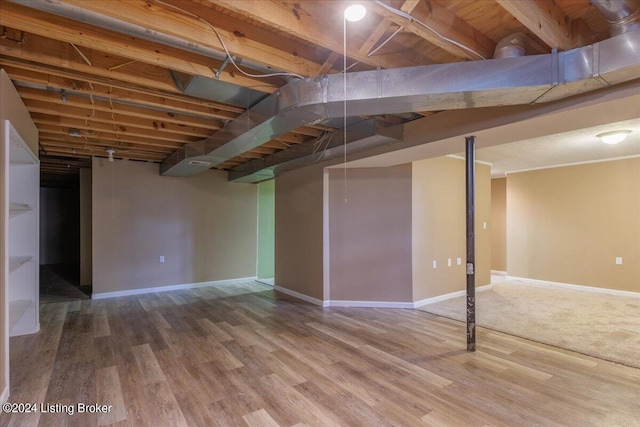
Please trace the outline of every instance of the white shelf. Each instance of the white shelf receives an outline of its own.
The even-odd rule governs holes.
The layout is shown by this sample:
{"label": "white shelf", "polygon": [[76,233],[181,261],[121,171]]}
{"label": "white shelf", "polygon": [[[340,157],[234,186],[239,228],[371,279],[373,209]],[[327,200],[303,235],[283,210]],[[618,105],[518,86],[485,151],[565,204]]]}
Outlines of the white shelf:
{"label": "white shelf", "polygon": [[10,217],[12,217],[25,213],[34,211],[33,210],[33,209],[30,205],[22,203],[10,202]]}
{"label": "white shelf", "polygon": [[33,261],[33,256],[10,256],[9,259],[9,271],[10,273],[14,271],[24,264]]}

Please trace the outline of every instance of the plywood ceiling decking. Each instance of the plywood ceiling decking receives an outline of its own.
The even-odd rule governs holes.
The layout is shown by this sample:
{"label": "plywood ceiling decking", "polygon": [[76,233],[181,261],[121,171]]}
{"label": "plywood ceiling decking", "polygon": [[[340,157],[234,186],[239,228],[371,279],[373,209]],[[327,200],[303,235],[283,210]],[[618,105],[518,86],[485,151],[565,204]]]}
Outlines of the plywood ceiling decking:
{"label": "plywood ceiling decking", "polygon": [[[343,10],[349,2],[337,0],[322,1],[314,0],[137,0],[115,1],[59,0],[64,4],[175,37],[187,43],[221,52],[217,58],[146,40],[3,0],[0,4],[0,64],[14,81],[41,134],[41,153],[59,159],[85,159],[80,163],[69,161],[67,169],[75,170],[93,156],[107,157],[106,148],[115,148],[114,157],[159,163],[184,144],[208,137],[242,113],[249,105],[233,105],[185,95],[176,87],[169,70],[214,78],[225,54],[217,35],[223,40],[231,54],[250,64],[259,64],[260,71],[239,65],[249,73],[260,74],[269,70],[292,73],[305,77],[338,72],[343,68]],[[383,3],[413,16],[418,21],[409,21],[376,2],[367,1],[368,13],[363,21],[348,25],[347,62],[351,70],[391,68],[491,58],[497,41],[514,32],[523,31],[530,40],[528,54],[545,53],[558,46],[563,51],[608,37],[607,20],[586,0],[486,0],[480,1],[388,0]],[[330,127],[306,126],[218,165],[219,170],[229,168],[317,138]],[[270,94],[288,81],[280,76],[259,78],[243,75],[229,63],[220,74],[218,80]],[[54,162],[42,162],[42,170],[49,180],[66,176]],[[391,123],[399,123],[407,117],[384,117]],[[445,37],[467,46],[467,50],[445,40]]]}

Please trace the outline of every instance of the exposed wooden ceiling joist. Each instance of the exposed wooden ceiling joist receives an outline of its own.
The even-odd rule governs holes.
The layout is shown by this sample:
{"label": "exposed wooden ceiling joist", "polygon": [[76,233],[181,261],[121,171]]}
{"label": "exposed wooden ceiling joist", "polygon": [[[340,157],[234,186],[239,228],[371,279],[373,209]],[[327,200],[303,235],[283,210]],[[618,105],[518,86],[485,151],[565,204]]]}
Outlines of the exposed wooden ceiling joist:
{"label": "exposed wooden ceiling joist", "polygon": [[[219,50],[221,54],[225,53],[216,35],[207,23],[193,16],[194,14],[178,6],[170,7],[165,2],[138,0],[130,0],[118,3],[102,1],[70,0],[64,0],[64,2],[104,15],[177,37],[195,44]],[[257,62],[274,69],[310,77],[322,65],[301,57],[294,52],[287,52],[259,41],[240,37],[230,32],[220,28],[215,28],[231,54]],[[148,20],[148,13],[153,13],[154,20]]]}
{"label": "exposed wooden ceiling joist", "polygon": [[[378,3],[371,3],[376,13],[391,21],[451,54],[457,57],[465,59],[476,60],[483,58],[491,58],[496,44],[485,35],[479,32],[435,1],[431,0],[428,4],[424,2],[411,2],[406,4],[404,12],[411,11],[411,16],[416,19],[412,21],[393,12]],[[448,40],[455,40],[455,44]],[[459,46],[463,45],[466,49]]]}
{"label": "exposed wooden ceiling joist", "polygon": [[497,3],[517,19],[551,48],[557,47],[562,50],[568,50],[572,48],[571,23],[569,19],[560,8],[552,1],[530,0],[496,0]]}
{"label": "exposed wooden ceiling joist", "polygon": [[[18,90],[23,100],[35,101],[29,105],[45,107],[34,102],[56,104],[58,110],[63,109],[68,113],[81,118],[92,116],[96,118],[102,115],[109,121],[121,122],[125,123],[132,118],[147,119],[152,121],[142,126],[179,133],[199,135],[209,135],[222,127],[222,123],[217,121],[150,109],[120,104],[116,102],[97,99],[91,97],[74,95],[69,93],[63,93],[18,86]],[[196,132],[189,128],[202,129]],[[53,106],[48,108],[53,110]]]}
{"label": "exposed wooden ceiling joist", "polygon": [[[317,45],[334,52],[342,53],[344,50],[342,36],[342,11],[346,3],[336,1],[330,10],[332,14],[328,16],[309,12],[316,6],[311,2],[293,2],[287,1],[259,2],[253,2],[230,0],[197,0],[198,2],[215,7],[220,7],[239,14],[295,37]],[[383,56],[368,56],[359,52],[359,48],[367,38],[358,32],[353,31],[349,34],[347,56],[371,67],[377,67],[390,68],[417,65],[415,57],[399,54],[391,54]]]}
{"label": "exposed wooden ceiling joist", "polygon": [[[9,27],[46,37],[54,38],[61,41],[123,57],[133,60],[159,66],[189,74],[199,75],[215,79],[215,70],[222,62],[207,57],[122,34],[28,8],[15,4],[4,2],[2,6],[2,12],[0,16],[0,24]],[[227,72],[220,74],[219,79],[226,82],[266,92],[271,92],[281,85],[275,79],[255,79],[246,77],[240,73],[232,74]]]}
{"label": "exposed wooden ceiling joist", "polygon": [[[246,111],[247,105],[233,105],[181,93],[170,71],[212,77],[225,55],[212,25],[233,54],[243,59],[245,71],[262,73],[270,69],[308,76],[337,72],[343,69],[343,11],[349,0],[61,0],[50,7],[77,8],[115,20],[107,29],[93,25],[79,14],[76,21],[41,11],[27,1],[21,5],[0,0],[0,64],[15,82],[40,131],[42,147],[65,159],[81,158],[89,168],[91,156],[106,157],[106,148],[114,147],[122,157],[155,163],[186,144],[206,138]],[[435,0],[381,0],[385,5],[408,15],[400,16],[374,1],[366,1],[370,13],[360,22],[347,24],[347,63],[350,71],[403,67],[492,57],[495,43],[513,32],[524,32],[530,39],[527,54],[545,53],[555,46],[564,50],[589,44],[607,37],[609,27],[603,16],[585,0],[503,0],[487,1]],[[215,168],[229,168],[317,138],[336,129],[322,125],[304,126],[222,163]],[[220,76],[221,81],[270,93],[287,82],[278,76],[266,79],[244,76],[229,63]],[[118,31],[122,24],[146,28],[150,36],[134,37]],[[47,178],[59,173],[69,177],[77,166],[70,161],[67,165],[50,166]],[[161,44],[154,31],[174,38],[184,49]],[[377,119],[399,124],[412,117],[379,115]],[[205,48],[198,54],[196,45]],[[419,114],[432,115],[431,110]]]}

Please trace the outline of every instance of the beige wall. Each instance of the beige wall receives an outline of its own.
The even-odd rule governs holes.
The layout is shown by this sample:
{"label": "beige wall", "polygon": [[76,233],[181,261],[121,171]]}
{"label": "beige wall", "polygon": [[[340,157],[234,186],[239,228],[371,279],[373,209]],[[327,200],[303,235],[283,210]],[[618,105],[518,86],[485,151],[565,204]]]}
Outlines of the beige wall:
{"label": "beige wall", "polygon": [[[9,121],[34,153],[38,153],[38,144],[39,138],[38,131],[13,84],[4,69],[0,69],[0,135],[2,151],[2,157],[0,161],[0,176],[2,180],[0,187],[0,196],[3,206],[0,210],[0,232],[1,236],[0,253],[0,259],[5,261],[8,250],[8,237],[6,203],[8,203],[8,171],[7,166],[9,151],[9,141],[4,141],[5,129],[5,120]],[[0,265],[0,306],[2,310],[0,317],[0,394],[8,392],[9,382],[9,348],[8,325],[8,266],[2,261]]]}
{"label": "beige wall", "polygon": [[276,179],[275,216],[275,285],[318,299],[323,300],[323,165],[315,165],[289,172]]}
{"label": "beige wall", "polygon": [[[507,228],[508,274],[512,276],[629,291],[640,292],[640,192],[640,158],[620,160],[511,174],[507,176]],[[623,265],[615,265],[615,257],[623,257]]]}
{"label": "beige wall", "polygon": [[330,279],[330,300],[412,302],[411,237],[411,164],[393,167],[381,168],[348,169],[346,203],[345,198],[343,169],[331,169],[329,176]]}
{"label": "beige wall", "polygon": [[[476,148],[481,148],[531,138],[636,118],[637,114],[629,105],[637,105],[640,98],[638,92],[639,82],[632,82],[554,102],[532,105],[446,111],[439,114],[410,122],[404,125],[404,140],[366,151],[350,154],[349,159],[361,159],[352,164],[361,167],[373,167],[403,164],[416,159],[432,158],[464,151],[464,135],[476,135]],[[286,183],[286,189],[276,189],[276,283],[321,300],[323,293],[323,201],[322,187],[323,179],[322,166],[315,165],[286,173],[277,179],[277,184]],[[298,198],[306,201],[306,209],[302,218],[297,217],[301,210],[295,203]],[[487,282],[489,277],[490,259],[487,259]],[[487,219],[490,215],[490,206],[488,206]],[[483,254],[489,256],[490,249]],[[299,177],[303,181],[295,183]]]}
{"label": "beige wall", "polygon": [[[466,248],[465,161],[448,156],[413,162],[413,249],[412,253],[413,265],[413,299],[416,301],[466,289]],[[490,220],[491,212],[490,169],[488,165],[476,164],[476,286],[490,284]],[[456,260],[461,257],[462,265],[457,265]],[[452,267],[447,266],[449,257],[452,261]],[[487,222],[487,229],[483,228],[483,222]],[[435,259],[436,269],[431,265]]]}
{"label": "beige wall", "polygon": [[84,168],[80,170],[80,286],[90,285],[92,282],[92,180],[92,169]]}
{"label": "beige wall", "polygon": [[[157,164],[128,161],[109,162],[104,159],[94,158],[92,172],[93,222],[93,293],[101,293],[151,287],[193,283],[256,276],[256,235],[257,185],[228,183],[223,171],[208,171],[190,178],[160,177]],[[159,256],[165,256],[165,263],[159,263]]]}
{"label": "beige wall", "polygon": [[506,236],[506,178],[496,178],[491,180],[491,270],[507,272]]}

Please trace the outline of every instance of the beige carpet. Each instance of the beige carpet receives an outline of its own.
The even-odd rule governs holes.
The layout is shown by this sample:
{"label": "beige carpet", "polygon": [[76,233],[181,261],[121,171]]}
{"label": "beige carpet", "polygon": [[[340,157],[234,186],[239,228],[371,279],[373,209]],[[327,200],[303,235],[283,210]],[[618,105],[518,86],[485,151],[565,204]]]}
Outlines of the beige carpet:
{"label": "beige carpet", "polygon": [[[640,298],[624,296],[618,296],[559,288],[530,285],[520,281],[506,281],[494,285],[492,289],[477,293],[476,314],[477,325],[483,327],[563,348],[630,366],[640,368]],[[421,307],[420,310],[465,322],[465,297],[458,297]]]}

